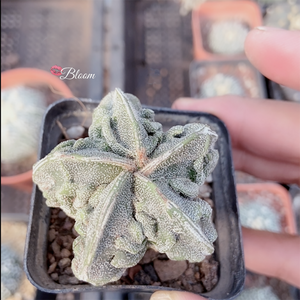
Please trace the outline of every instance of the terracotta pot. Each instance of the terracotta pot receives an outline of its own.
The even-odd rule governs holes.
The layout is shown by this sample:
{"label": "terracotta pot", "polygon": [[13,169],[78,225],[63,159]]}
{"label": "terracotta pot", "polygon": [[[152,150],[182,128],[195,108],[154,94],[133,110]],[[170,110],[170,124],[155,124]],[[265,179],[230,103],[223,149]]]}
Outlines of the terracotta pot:
{"label": "terracotta pot", "polygon": [[[49,72],[43,70],[31,68],[16,68],[1,73],[1,89],[8,88],[19,85],[37,85],[41,84],[52,88],[56,92],[60,94],[62,98],[64,97],[69,98],[74,97],[71,91],[65,83],[57,77],[53,75]],[[10,185],[19,189],[30,192],[32,189],[32,170],[19,174],[12,176],[1,176],[1,185]]]}
{"label": "terracotta pot", "polygon": [[240,59],[245,57],[245,54],[229,55],[224,55],[212,53],[205,49],[202,31],[204,23],[228,20],[238,20],[248,25],[251,30],[256,27],[262,25],[262,19],[260,7],[254,1],[242,0],[239,1],[217,1],[205,2],[192,12],[192,26],[193,36],[194,58],[198,60],[210,60],[236,58]]}
{"label": "terracotta pot", "polygon": [[275,199],[270,199],[268,206],[270,206],[276,210],[280,216],[281,220],[281,224],[284,224],[283,228],[283,232],[291,234],[297,234],[296,223],[294,213],[292,208],[292,204],[290,196],[288,192],[285,188],[280,185],[276,183],[253,183],[249,184],[237,184],[236,186],[238,197],[239,204],[243,201],[240,196],[242,192],[261,195],[261,193],[266,192],[276,195],[281,202],[273,200]]}

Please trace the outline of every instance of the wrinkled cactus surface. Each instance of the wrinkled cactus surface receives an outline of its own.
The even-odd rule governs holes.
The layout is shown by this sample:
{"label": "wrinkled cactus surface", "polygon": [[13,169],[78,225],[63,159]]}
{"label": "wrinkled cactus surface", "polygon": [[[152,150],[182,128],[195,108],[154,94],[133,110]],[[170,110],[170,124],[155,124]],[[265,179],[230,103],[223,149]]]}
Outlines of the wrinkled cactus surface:
{"label": "wrinkled cactus surface", "polygon": [[130,94],[124,94],[121,90],[117,89],[104,98],[94,112],[88,138],[67,141],[60,144],[47,156],[34,165],[33,172],[33,181],[39,185],[49,207],[60,207],[66,214],[75,219],[75,228],[79,235],[73,243],[74,257],[72,264],[73,272],[77,278],[95,285],[102,285],[119,279],[127,268],[136,265],[150,247],[162,253],[166,253],[171,260],[188,260],[192,262],[199,262],[214,251],[213,243],[217,237],[211,218],[212,208],[198,197],[198,190],[217,163],[219,153],[212,148],[218,136],[205,124],[190,124],[183,126],[174,126],[164,134],[161,124],[154,121],[154,112],[149,109],[143,109],[138,99]]}

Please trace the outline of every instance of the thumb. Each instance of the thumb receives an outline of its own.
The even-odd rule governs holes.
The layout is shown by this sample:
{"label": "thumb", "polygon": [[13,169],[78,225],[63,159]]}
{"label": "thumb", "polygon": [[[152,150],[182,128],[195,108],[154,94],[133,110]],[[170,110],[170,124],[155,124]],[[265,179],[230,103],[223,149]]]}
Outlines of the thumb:
{"label": "thumb", "polygon": [[244,107],[246,102],[246,104],[258,100],[243,98],[238,96],[232,95],[224,95],[226,96],[221,96],[203,99],[185,98],[180,98],[175,101],[172,106],[173,109],[195,111],[200,111],[209,113],[217,116],[221,119],[229,115],[230,117],[236,110],[236,108],[240,108],[240,106]]}
{"label": "thumb", "polygon": [[157,291],[151,296],[150,300],[206,300],[208,299],[195,294],[186,292],[168,291]]}

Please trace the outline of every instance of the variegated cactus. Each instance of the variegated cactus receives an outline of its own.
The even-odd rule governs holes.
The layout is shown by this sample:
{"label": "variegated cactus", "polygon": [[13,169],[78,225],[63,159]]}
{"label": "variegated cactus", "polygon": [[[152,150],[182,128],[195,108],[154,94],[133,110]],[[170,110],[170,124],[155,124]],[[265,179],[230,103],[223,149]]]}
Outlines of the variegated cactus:
{"label": "variegated cactus", "polygon": [[136,265],[141,259],[148,247],[167,254],[171,260],[188,260],[192,262],[199,262],[214,251],[213,243],[217,237],[211,218],[212,210],[209,205],[198,197],[198,190],[217,163],[218,153],[213,147],[218,135],[205,124],[191,124],[173,127],[168,131],[163,133],[161,124],[154,121],[154,112],[149,109],[143,109],[138,99],[117,89],[105,97],[93,113],[93,122],[90,128],[88,138],[67,141],[60,144],[47,156],[34,165],[32,178],[42,191],[48,206],[62,208],[66,214],[75,219],[75,228],[79,234],[73,243],[74,257],[72,264],[73,272],[77,278],[95,285],[102,285],[119,279],[127,268]]}

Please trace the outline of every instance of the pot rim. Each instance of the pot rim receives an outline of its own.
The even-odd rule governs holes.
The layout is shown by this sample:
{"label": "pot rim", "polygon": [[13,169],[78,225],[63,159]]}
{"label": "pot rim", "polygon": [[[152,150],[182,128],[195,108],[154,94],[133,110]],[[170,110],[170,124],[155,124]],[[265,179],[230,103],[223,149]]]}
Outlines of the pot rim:
{"label": "pot rim", "polygon": [[62,97],[74,97],[73,93],[65,83],[57,77],[49,72],[41,69],[33,68],[16,68],[2,72],[1,73],[1,89],[12,87],[16,85],[22,84],[39,83],[48,84],[63,94]]}

